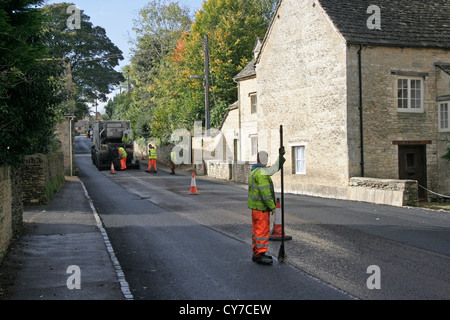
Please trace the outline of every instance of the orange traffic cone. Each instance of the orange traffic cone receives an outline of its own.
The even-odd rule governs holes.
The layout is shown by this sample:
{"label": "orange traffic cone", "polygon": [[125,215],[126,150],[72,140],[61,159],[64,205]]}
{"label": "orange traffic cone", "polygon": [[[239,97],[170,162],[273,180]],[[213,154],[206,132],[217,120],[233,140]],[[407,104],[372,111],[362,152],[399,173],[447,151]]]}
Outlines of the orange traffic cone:
{"label": "orange traffic cone", "polygon": [[195,172],[192,173],[191,186],[189,195],[190,194],[198,194],[196,184],[195,176]]}
{"label": "orange traffic cone", "polygon": [[[272,240],[277,241],[281,241],[282,239],[282,230],[281,211],[281,207],[279,198],[277,198],[276,205],[275,214],[272,232],[269,239]],[[293,237],[284,235],[284,240],[292,240],[292,238]]]}
{"label": "orange traffic cone", "polygon": [[113,174],[117,174],[116,173],[113,162],[111,162],[111,172],[109,173]]}

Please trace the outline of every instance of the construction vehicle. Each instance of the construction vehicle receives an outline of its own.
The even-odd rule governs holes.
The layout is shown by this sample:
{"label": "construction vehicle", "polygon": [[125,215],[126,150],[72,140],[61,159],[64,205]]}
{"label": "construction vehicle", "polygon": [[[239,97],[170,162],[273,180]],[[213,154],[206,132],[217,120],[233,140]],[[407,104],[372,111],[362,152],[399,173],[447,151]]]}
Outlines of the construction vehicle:
{"label": "construction vehicle", "polygon": [[[118,148],[123,147],[126,151],[128,155],[127,158],[127,168],[132,169],[139,169],[140,165],[138,160],[134,160],[134,151],[133,134],[131,128],[131,122],[127,120],[123,120],[119,121],[95,121],[93,128],[93,145],[91,149],[91,156],[93,164],[101,171],[102,170],[111,169],[111,163],[113,163],[115,168],[121,168]],[[125,135],[126,133],[131,139],[130,143],[126,144],[122,142],[122,139]]]}

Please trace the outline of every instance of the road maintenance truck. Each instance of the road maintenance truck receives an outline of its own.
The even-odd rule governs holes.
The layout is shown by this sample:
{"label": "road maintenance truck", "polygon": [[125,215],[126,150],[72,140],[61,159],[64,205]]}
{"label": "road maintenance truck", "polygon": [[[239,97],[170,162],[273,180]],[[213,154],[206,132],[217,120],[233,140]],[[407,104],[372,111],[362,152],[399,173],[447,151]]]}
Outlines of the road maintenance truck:
{"label": "road maintenance truck", "polygon": [[[119,169],[121,166],[118,148],[123,147],[127,153],[127,168],[134,169],[139,169],[140,165],[138,160],[134,160],[133,139],[133,134],[131,128],[131,122],[128,120],[123,120],[119,121],[95,121],[93,128],[93,145],[91,149],[91,156],[93,164],[100,170],[111,169],[111,163],[113,163],[115,168]],[[130,139],[128,142],[124,142],[125,133]]]}

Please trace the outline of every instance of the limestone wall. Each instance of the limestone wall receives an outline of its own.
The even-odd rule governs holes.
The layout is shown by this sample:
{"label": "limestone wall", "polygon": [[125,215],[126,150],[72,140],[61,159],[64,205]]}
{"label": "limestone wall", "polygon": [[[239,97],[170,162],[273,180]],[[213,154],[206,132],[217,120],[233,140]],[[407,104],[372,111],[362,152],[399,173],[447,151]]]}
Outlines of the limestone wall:
{"label": "limestone wall", "polygon": [[[72,176],[72,173],[75,169],[74,160],[75,162],[75,131],[76,133],[74,122],[75,121],[67,119],[57,124],[56,130],[55,132],[61,144],[61,151],[64,156],[64,174],[68,176]],[[70,139],[72,136],[72,140]]]}
{"label": "limestone wall", "polygon": [[54,153],[47,155],[39,154],[26,156],[22,171],[23,205],[38,205],[47,203],[65,182],[64,177],[64,157],[62,153]]}
{"label": "limestone wall", "polygon": [[396,206],[418,206],[418,186],[417,181],[409,180],[394,180],[386,179],[364,178],[358,178],[356,177],[351,179],[348,191],[348,200],[376,203],[377,204],[384,204]]}
{"label": "limestone wall", "polygon": [[0,169],[0,259],[5,254],[10,242],[12,235],[12,215],[11,206],[12,202],[11,183],[11,171],[10,167],[2,166]]}
{"label": "limestone wall", "polygon": [[0,262],[6,252],[12,239],[15,235],[19,234],[22,228],[22,214],[23,210],[20,169],[14,168],[7,166],[0,166]]}
{"label": "limestone wall", "polygon": [[[345,41],[335,28],[321,7],[311,0],[285,0],[281,4],[263,46],[257,66],[258,118],[258,130],[259,150],[269,151],[271,164],[276,160],[280,143],[279,126],[284,125],[284,142],[286,149],[285,178],[285,191],[293,193],[298,193],[346,199],[349,179],[347,109],[347,47]],[[295,146],[306,146],[306,174],[295,174],[294,153]],[[273,180],[277,188],[280,184],[279,175],[275,175]]]}
{"label": "limestone wall", "polygon": [[[450,54],[449,50],[376,47],[369,47],[362,50],[362,72],[364,132],[365,176],[369,177],[387,179],[399,179],[399,147],[393,141],[427,141],[426,149],[427,181],[428,188],[447,194],[450,190],[449,172],[450,168],[447,160],[441,159],[445,149],[441,141],[449,136],[449,132],[439,132],[439,118],[437,97],[441,96],[450,95],[450,79],[447,74],[435,66],[436,61],[450,61]],[[349,143],[355,151],[353,155],[353,173],[358,174],[359,160],[359,120],[354,115],[359,115],[358,106],[359,92],[357,66],[357,53],[358,47],[350,47],[348,54],[348,79],[349,115],[353,122],[349,122],[349,126],[352,130],[354,139],[349,139]],[[399,112],[397,105],[397,78],[407,76],[423,80],[424,88],[424,109],[420,112]]]}
{"label": "limestone wall", "polygon": [[218,179],[223,180],[231,181],[239,183],[247,184],[253,163],[247,162],[228,162],[213,160],[205,161],[206,170],[206,174],[210,177]]}
{"label": "limestone wall", "polygon": [[256,154],[252,154],[252,142],[251,144],[252,137],[260,138],[258,135],[258,112],[252,114],[251,94],[256,94],[258,100],[257,85],[256,77],[239,81],[239,115],[241,122],[239,132],[241,141],[240,142],[240,149],[238,160],[245,162],[248,161],[256,161]]}

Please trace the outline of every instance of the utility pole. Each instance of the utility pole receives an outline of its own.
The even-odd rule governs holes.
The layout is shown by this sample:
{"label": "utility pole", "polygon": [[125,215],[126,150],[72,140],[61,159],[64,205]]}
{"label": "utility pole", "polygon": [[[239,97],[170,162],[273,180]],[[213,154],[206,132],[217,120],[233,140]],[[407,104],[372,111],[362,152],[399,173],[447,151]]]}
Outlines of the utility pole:
{"label": "utility pole", "polygon": [[131,90],[130,79],[130,70],[127,71],[128,77],[128,85],[127,88],[128,86],[127,90],[128,88],[128,92],[129,94]]}
{"label": "utility pole", "polygon": [[97,117],[98,108],[96,107],[98,107],[97,98],[95,100],[95,120],[98,120]]}
{"label": "utility pole", "polygon": [[205,62],[204,78],[205,86],[205,123],[206,135],[209,136],[210,126],[210,86],[209,77],[210,71],[209,73],[210,68],[209,53],[209,43],[208,36],[206,33],[205,38],[204,50]]}

